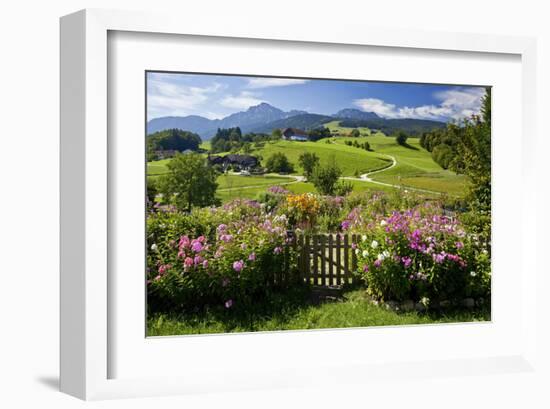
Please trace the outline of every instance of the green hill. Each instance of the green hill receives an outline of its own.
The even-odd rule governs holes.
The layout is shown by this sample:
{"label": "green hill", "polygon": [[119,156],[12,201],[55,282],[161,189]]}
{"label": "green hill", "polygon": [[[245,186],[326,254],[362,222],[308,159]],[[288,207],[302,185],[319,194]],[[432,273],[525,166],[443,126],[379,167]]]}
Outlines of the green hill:
{"label": "green hill", "polygon": [[297,174],[302,174],[302,169],[298,163],[299,156],[304,152],[314,152],[320,159],[321,163],[327,162],[333,154],[336,160],[343,170],[343,176],[352,176],[382,168],[388,165],[388,159],[376,153],[336,143],[333,140],[326,144],[324,140],[316,142],[303,142],[285,141],[281,140],[276,142],[266,143],[264,147],[253,151],[253,154],[260,154],[263,158],[262,164],[275,152],[283,152],[293,164]]}

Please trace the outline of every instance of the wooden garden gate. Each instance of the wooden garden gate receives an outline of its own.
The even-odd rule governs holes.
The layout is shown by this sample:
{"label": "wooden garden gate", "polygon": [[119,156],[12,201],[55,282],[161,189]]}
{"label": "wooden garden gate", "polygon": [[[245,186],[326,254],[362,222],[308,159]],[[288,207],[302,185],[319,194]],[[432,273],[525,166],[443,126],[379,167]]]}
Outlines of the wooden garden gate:
{"label": "wooden garden gate", "polygon": [[357,236],[344,234],[316,234],[312,235],[303,235],[296,237],[297,260],[298,272],[301,279],[315,286],[332,287],[351,283],[353,279],[351,273],[357,269],[357,257],[355,252],[353,243],[357,243]]}

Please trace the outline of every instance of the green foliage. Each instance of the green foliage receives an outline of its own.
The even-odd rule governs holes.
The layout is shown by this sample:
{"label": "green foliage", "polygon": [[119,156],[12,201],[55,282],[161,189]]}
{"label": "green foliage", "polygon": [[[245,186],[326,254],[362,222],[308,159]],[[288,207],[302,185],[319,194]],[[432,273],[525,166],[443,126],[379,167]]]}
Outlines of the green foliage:
{"label": "green foliage", "polygon": [[157,180],[153,178],[147,178],[146,190],[147,202],[148,206],[153,206],[155,202],[156,197],[159,192]]}
{"label": "green foliage", "polygon": [[319,157],[315,153],[311,152],[304,152],[299,156],[298,161],[303,170],[304,176],[308,179],[310,178],[313,172],[315,167],[319,164]]}
{"label": "green foliage", "polygon": [[277,128],[274,128],[271,134],[272,138],[272,140],[278,140],[282,138],[282,133],[281,129]]}
{"label": "green foliage", "polygon": [[245,153],[250,153],[252,150],[252,146],[257,147],[263,146],[264,143],[273,138],[269,135],[261,133],[252,133],[242,134],[241,130],[238,126],[234,128],[222,128],[218,129],[215,135],[210,141],[210,150],[212,153],[229,152],[237,152],[242,149],[246,151]]}
{"label": "green foliage", "polygon": [[408,138],[408,136],[405,132],[401,131],[400,131],[396,134],[395,139],[396,143],[402,146],[405,146]]}
{"label": "green foliage", "polygon": [[158,150],[175,150],[181,152],[188,149],[190,150],[197,151],[201,143],[201,139],[197,134],[177,129],[168,129],[148,135],[147,140],[147,144],[148,160],[153,160],[155,157],[154,152]]}
{"label": "green foliage", "polygon": [[346,196],[352,192],[354,187],[352,183],[348,181],[340,181],[336,186],[334,192],[336,196]]}
{"label": "green foliage", "polygon": [[337,184],[339,179],[342,174],[342,170],[337,164],[334,155],[329,160],[327,164],[323,166],[321,165],[316,166],[311,176],[311,181],[319,193],[323,195],[334,195],[336,190]]}
{"label": "green foliage", "polygon": [[320,126],[322,127],[317,127],[308,131],[308,139],[311,141],[316,141],[325,138],[329,138],[332,136],[330,131],[328,128],[324,127]]}
{"label": "green foliage", "polygon": [[287,157],[284,153],[276,152],[269,157],[266,161],[265,166],[268,172],[283,173],[290,173],[294,171],[293,165],[290,162]]}
{"label": "green foliage", "polygon": [[436,129],[445,128],[445,123],[436,121],[415,119],[389,119],[380,118],[376,119],[365,120],[357,119],[345,119],[339,122],[341,127],[358,128],[362,127],[366,128],[379,130],[388,136],[399,131],[403,131],[412,137],[419,137],[422,133],[432,131]]}
{"label": "green foliage", "polygon": [[[475,118],[464,122],[460,136],[456,146],[456,155],[451,164],[451,168],[458,173],[466,174],[471,181],[470,190],[471,208],[486,212],[490,212],[491,208],[491,124],[490,117],[484,117],[483,120],[479,118]],[[490,107],[490,91],[487,91],[483,104]],[[490,108],[485,108],[485,112],[490,116]]]}
{"label": "green foliage", "polygon": [[442,142],[442,144],[435,146],[432,151],[432,156],[433,160],[437,163],[444,169],[448,169],[451,163],[454,158],[454,154],[453,149],[448,145]]}
{"label": "green foliage", "polygon": [[160,176],[158,182],[159,191],[163,194],[163,198],[166,202],[175,204],[178,209],[186,211],[190,211],[193,206],[209,206],[217,203],[216,195],[217,184],[216,179],[218,175],[214,168],[210,166],[205,158],[198,154],[177,154],[167,165],[168,173]]}
{"label": "green foliage", "polygon": [[353,137],[359,137],[360,135],[360,131],[356,128],[354,129],[350,132],[350,136]]}

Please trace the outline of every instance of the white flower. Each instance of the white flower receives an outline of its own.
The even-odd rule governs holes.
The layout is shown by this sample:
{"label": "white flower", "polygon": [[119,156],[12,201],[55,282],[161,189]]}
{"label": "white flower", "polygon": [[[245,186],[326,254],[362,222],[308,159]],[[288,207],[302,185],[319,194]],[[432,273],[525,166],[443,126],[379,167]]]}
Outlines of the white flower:
{"label": "white flower", "polygon": [[379,243],[375,240],[373,240],[371,244],[371,248],[376,249],[378,247]]}
{"label": "white flower", "polygon": [[380,223],[381,226],[386,226],[387,224],[388,223],[384,220],[383,219]]}
{"label": "white flower", "polygon": [[362,235],[362,240],[364,243],[367,239],[367,236],[366,235]]}
{"label": "white flower", "polygon": [[430,301],[428,297],[422,297],[420,301],[421,304],[425,306],[429,306],[428,305]]}
{"label": "white flower", "polygon": [[363,250],[362,255],[365,259],[368,255],[369,254],[367,250],[365,250],[367,249]]}
{"label": "white flower", "polygon": [[386,250],[381,253],[378,254],[377,259],[381,261],[384,261],[388,256],[389,258],[389,252]]}
{"label": "white flower", "polygon": [[470,274],[473,278],[474,277],[478,274],[474,271],[471,271]]}
{"label": "white flower", "polygon": [[158,248],[157,243],[156,245],[155,243],[151,245],[151,250],[153,251],[157,251]]}
{"label": "white flower", "polygon": [[358,248],[356,249],[355,250],[355,254],[358,255],[359,255],[360,251]]}

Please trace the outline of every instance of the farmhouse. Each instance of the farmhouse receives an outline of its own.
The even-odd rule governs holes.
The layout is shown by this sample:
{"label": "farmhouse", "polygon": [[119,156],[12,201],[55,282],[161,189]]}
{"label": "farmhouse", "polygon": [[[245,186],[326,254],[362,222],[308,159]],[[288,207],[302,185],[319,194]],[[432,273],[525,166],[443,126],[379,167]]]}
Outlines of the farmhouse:
{"label": "farmhouse", "polygon": [[230,154],[223,156],[209,156],[208,158],[209,162],[213,165],[221,165],[225,171],[230,165],[236,170],[245,170],[249,171],[253,169],[259,165],[259,161],[256,157],[248,155]]}
{"label": "farmhouse", "polygon": [[157,159],[160,160],[174,157],[175,155],[178,151],[170,149],[171,150],[155,150],[154,153]]}
{"label": "farmhouse", "polygon": [[294,128],[286,128],[281,130],[282,135],[283,139],[287,140],[298,141],[308,141],[308,136],[306,132],[302,130]]}

